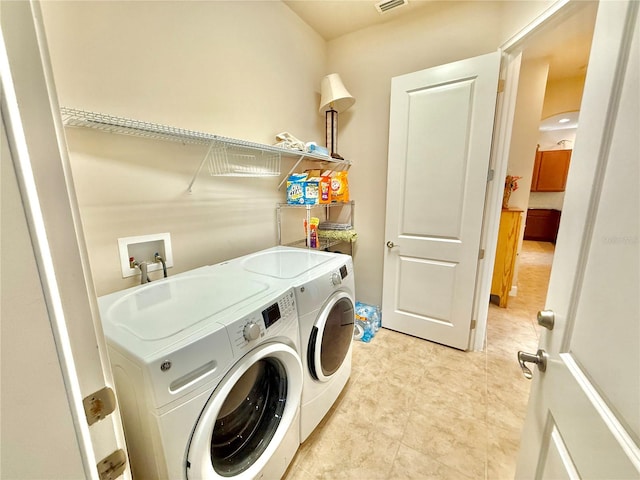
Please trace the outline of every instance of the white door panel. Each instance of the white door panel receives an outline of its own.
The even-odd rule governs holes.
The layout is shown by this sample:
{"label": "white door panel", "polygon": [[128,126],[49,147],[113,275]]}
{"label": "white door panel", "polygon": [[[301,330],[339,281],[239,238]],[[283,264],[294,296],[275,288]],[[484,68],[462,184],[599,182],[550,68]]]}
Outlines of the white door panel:
{"label": "white door panel", "polygon": [[580,478],[571,459],[570,455],[562,437],[557,427],[553,422],[553,418],[550,418],[549,427],[546,432],[548,437],[544,439],[547,446],[547,450],[544,454],[546,458],[544,468],[542,472],[542,478],[560,480],[577,480]]}
{"label": "white door panel", "polygon": [[399,231],[399,236],[429,237],[459,240],[460,236],[468,153],[467,148],[471,115],[473,82],[467,79],[451,84],[421,89],[408,92],[409,121],[406,150],[405,194],[402,207],[402,221]]}
{"label": "white door panel", "polygon": [[488,168],[494,117],[500,57],[498,52],[397,77],[392,80],[386,222],[386,240],[395,246],[385,248],[383,291],[383,326],[460,349],[468,348]]}
{"label": "white door panel", "polygon": [[535,373],[518,462],[517,478],[552,478],[551,473],[574,478],[640,478],[640,311],[638,296],[640,289],[640,141],[640,56],[639,3],[633,2],[600,2],[578,129],[548,293],[546,308],[556,312],[556,326],[541,336],[540,347],[548,352],[549,360],[546,371]]}
{"label": "white door panel", "polygon": [[[398,290],[398,309],[409,314],[417,315],[421,312],[428,314],[430,318],[439,320],[451,318],[452,312],[452,300],[450,292],[454,289],[456,263],[437,262],[423,259],[405,257],[401,257],[399,263],[400,271],[398,275],[400,282]],[[402,279],[417,279],[417,281],[402,284]]]}

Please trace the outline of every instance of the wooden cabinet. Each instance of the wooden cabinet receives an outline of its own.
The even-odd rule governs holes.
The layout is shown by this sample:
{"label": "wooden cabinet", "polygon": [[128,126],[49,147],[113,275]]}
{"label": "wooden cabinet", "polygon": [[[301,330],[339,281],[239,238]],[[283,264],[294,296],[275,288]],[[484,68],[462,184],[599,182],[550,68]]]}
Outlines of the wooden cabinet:
{"label": "wooden cabinet", "polygon": [[559,192],[565,190],[566,183],[572,150],[553,150],[543,151],[537,150],[534,164],[531,191],[536,192]]}
{"label": "wooden cabinet", "polygon": [[523,211],[515,209],[503,209],[501,215],[495,261],[492,279],[491,294],[491,301],[504,308],[507,306],[508,296],[512,286],[513,275],[515,266],[521,221]]}
{"label": "wooden cabinet", "polygon": [[529,209],[527,212],[524,234],[524,239],[529,240],[542,241],[555,243],[557,238],[561,212],[553,209]]}

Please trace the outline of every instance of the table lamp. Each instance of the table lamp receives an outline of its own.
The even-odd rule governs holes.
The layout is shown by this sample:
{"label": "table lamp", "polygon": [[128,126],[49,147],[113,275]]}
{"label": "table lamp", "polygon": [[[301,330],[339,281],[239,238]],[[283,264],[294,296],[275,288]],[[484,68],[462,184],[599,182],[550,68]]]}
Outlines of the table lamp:
{"label": "table lamp", "polygon": [[329,151],[332,158],[343,159],[337,152],[338,113],[346,110],[354,104],[355,100],[345,88],[339,75],[335,73],[324,76],[321,82],[321,96],[319,114],[325,113],[326,142],[326,146]]}

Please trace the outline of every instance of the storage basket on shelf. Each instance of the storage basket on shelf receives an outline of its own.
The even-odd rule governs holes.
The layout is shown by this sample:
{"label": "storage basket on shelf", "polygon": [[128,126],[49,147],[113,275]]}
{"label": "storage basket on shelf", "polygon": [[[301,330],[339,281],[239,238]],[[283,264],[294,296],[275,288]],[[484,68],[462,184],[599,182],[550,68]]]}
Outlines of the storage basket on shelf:
{"label": "storage basket on shelf", "polygon": [[279,176],[280,172],[281,156],[279,152],[260,151],[247,149],[239,146],[231,145],[221,142],[214,142],[209,151],[208,156],[208,160],[209,174],[217,176]]}

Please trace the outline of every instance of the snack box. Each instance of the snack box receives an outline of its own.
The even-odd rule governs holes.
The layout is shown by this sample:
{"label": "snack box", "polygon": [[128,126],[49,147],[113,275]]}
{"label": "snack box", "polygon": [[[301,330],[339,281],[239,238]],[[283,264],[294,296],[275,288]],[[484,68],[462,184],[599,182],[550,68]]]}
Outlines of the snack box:
{"label": "snack box", "polygon": [[328,177],[313,177],[307,179],[305,183],[305,204],[327,204],[331,203],[331,179]]}
{"label": "snack box", "polygon": [[319,177],[323,176],[322,173],[323,172],[319,169],[308,169],[303,173],[306,173],[309,179],[310,178],[315,177]]}
{"label": "snack box", "polygon": [[331,203],[331,178],[319,176],[317,177],[309,177],[307,173],[300,174],[295,172],[287,180],[287,204],[306,205],[326,204]]}

